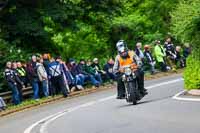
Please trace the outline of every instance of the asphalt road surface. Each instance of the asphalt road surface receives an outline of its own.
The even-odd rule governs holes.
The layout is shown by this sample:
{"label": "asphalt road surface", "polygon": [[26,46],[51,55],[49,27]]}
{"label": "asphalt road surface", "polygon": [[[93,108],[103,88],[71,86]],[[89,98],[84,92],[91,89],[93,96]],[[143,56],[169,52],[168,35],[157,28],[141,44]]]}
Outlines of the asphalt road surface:
{"label": "asphalt road surface", "polygon": [[149,94],[136,105],[130,105],[124,100],[119,100],[115,99],[116,89],[107,90],[72,99],[59,102],[41,107],[40,108],[22,112],[5,117],[0,118],[0,133],[200,133],[200,102],[193,102],[179,101],[172,99],[174,95],[183,90],[183,81],[181,75],[171,76],[162,78],[155,80],[146,81],[145,85],[148,90]]}

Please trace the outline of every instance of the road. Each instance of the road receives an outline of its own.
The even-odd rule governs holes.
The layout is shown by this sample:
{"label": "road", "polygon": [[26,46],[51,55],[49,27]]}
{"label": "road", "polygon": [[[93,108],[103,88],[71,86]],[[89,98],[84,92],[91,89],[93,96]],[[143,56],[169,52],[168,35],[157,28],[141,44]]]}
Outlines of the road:
{"label": "road", "polygon": [[51,104],[35,109],[18,113],[7,117],[0,118],[0,133],[123,133],[189,133],[200,133],[200,102],[193,102],[179,101],[172,99],[174,95],[183,90],[183,82],[180,75],[176,75],[153,80],[145,81],[145,85],[148,89],[149,94],[135,106],[129,104],[124,100],[118,100],[114,98],[117,90],[114,89],[98,92],[84,96]]}

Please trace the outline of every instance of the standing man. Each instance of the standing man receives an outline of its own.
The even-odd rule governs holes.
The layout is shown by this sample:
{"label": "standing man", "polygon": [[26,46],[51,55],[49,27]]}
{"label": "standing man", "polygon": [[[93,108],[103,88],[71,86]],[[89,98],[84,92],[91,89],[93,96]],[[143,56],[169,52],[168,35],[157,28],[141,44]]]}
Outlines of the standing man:
{"label": "standing man", "polygon": [[43,59],[41,58],[39,58],[37,64],[36,63],[37,67],[37,72],[39,80],[41,83],[44,96],[47,97],[49,96],[49,92],[48,81],[48,77],[47,73],[43,64]]}
{"label": "standing man", "polygon": [[31,58],[33,59],[27,64],[27,73],[32,86],[33,90],[34,93],[33,98],[38,101],[39,99],[39,80],[37,72],[37,58],[34,54]]}
{"label": "standing man", "polygon": [[17,69],[16,70],[18,74],[20,79],[24,84],[27,88],[28,81],[27,77],[27,73],[25,69],[26,68],[23,68],[22,64],[19,60],[17,63]]}
{"label": "standing man", "polygon": [[165,51],[164,50],[163,46],[161,46],[160,41],[156,41],[156,44],[154,45],[156,45],[154,49],[154,53],[155,53],[156,60],[158,63],[160,67],[161,71],[166,72],[167,70],[167,68],[164,58],[166,55]]}
{"label": "standing man", "polygon": [[144,48],[144,54],[145,60],[148,66],[149,65],[151,69],[151,74],[154,74],[155,72],[155,62],[151,53],[150,49],[150,45],[145,45]]}
{"label": "standing man", "polygon": [[11,62],[7,62],[6,65],[5,71],[4,72],[5,78],[8,84],[8,85],[10,88],[12,92],[12,99],[14,104],[17,105],[21,103],[20,98],[20,96],[17,84],[17,79],[14,73],[13,72],[12,68],[12,64]]}
{"label": "standing man", "polygon": [[16,82],[17,80],[16,84],[17,82],[17,86],[19,93],[20,101],[24,100],[23,99],[22,89],[24,88],[24,83],[23,82],[20,78],[19,74],[17,72],[17,64],[18,63],[14,62],[12,64],[12,70],[14,71],[12,71],[15,76]]}
{"label": "standing man", "polygon": [[63,69],[61,63],[60,65],[61,59],[61,57],[59,56],[55,58],[55,61],[51,62],[49,65],[49,71],[52,87],[52,91],[53,95],[52,93],[53,96],[61,91],[62,91],[64,97],[67,97],[68,96],[68,92],[64,82],[63,73]]}

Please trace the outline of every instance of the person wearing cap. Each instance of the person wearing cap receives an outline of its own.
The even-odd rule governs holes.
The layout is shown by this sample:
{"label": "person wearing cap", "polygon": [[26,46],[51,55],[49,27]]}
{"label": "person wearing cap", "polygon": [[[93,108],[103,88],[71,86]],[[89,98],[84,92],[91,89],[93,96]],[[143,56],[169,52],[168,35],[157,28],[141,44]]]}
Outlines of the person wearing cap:
{"label": "person wearing cap", "polygon": [[144,73],[141,69],[141,65],[142,65],[140,58],[132,51],[128,49],[126,42],[123,40],[119,40],[116,45],[117,51],[118,49],[118,54],[115,59],[115,63],[113,68],[114,74],[115,72],[118,76],[117,81],[117,99],[121,99],[125,98],[125,88],[124,84],[122,80],[121,74],[122,74],[121,70],[124,66],[131,65],[136,71],[135,70],[136,77],[138,84],[138,88],[139,90],[141,95],[146,96],[144,95],[148,94],[146,89],[144,87]]}
{"label": "person wearing cap", "polygon": [[151,70],[151,74],[154,74],[155,72],[155,62],[150,50],[150,45],[145,45],[144,48],[144,58],[145,62],[149,67],[150,65]]}
{"label": "person wearing cap", "polygon": [[158,39],[155,43],[154,51],[156,59],[156,60],[158,63],[160,67],[161,71],[166,72],[167,71],[167,67],[164,59],[166,56],[165,50],[164,49],[159,40]]}
{"label": "person wearing cap", "polygon": [[64,82],[63,73],[63,68],[60,62],[61,62],[61,57],[59,56],[58,55],[55,59],[55,61],[52,61],[49,65],[49,71],[52,90],[52,94],[54,97],[54,95],[59,93],[62,92],[63,96],[66,97],[67,97],[69,92],[68,92]]}

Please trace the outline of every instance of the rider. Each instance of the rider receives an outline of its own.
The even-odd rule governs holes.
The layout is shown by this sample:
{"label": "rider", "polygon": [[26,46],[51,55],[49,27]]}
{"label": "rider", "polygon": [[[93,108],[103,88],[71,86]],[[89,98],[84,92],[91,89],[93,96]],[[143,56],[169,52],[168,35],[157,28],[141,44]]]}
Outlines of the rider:
{"label": "rider", "polygon": [[135,70],[136,68],[135,75],[136,73],[136,77],[138,84],[138,88],[140,92],[140,94],[144,96],[144,95],[148,94],[146,89],[144,87],[144,73],[140,68],[142,63],[138,56],[132,51],[128,49],[126,42],[123,40],[119,40],[116,45],[118,52],[118,54],[115,59],[115,63],[113,69],[115,74],[116,73],[118,75],[117,82],[117,89],[118,93],[117,95],[117,99],[121,99],[125,98],[125,87],[121,77],[122,71],[121,71],[123,66],[131,65]]}

